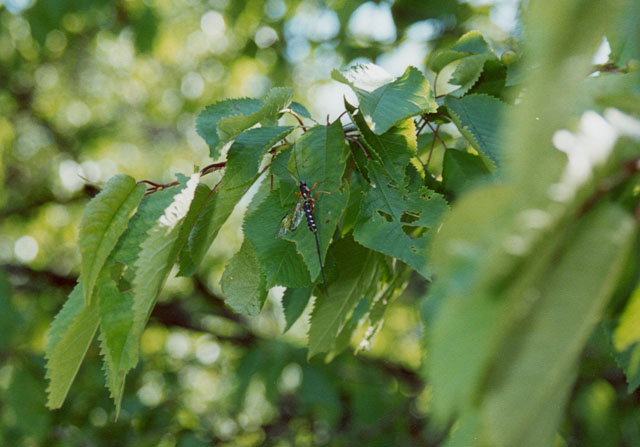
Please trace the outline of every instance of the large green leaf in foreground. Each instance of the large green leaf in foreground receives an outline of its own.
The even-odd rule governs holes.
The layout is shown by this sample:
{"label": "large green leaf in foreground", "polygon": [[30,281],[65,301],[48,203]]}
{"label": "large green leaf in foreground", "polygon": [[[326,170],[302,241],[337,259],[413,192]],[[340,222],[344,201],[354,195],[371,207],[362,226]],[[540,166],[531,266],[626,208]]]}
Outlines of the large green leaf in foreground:
{"label": "large green leaf in foreground", "polygon": [[[507,346],[492,368],[482,402],[482,421],[492,445],[542,446],[551,444],[576,371],[578,357],[597,323],[601,321],[603,309],[614,291],[636,232],[636,224],[631,216],[616,204],[606,203],[582,219],[554,263],[536,285],[538,299],[527,318],[516,326],[508,337]],[[550,414],[554,417],[545,424],[534,426],[530,423],[541,415]]]}

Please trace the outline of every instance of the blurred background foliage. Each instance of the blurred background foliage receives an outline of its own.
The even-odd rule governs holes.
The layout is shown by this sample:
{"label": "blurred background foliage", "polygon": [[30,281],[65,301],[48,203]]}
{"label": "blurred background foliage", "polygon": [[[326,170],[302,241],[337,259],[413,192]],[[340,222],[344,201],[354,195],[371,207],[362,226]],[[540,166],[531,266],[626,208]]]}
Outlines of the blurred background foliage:
{"label": "blurred background foliage", "polygon": [[[272,86],[292,86],[296,100],[306,105],[318,120],[341,113],[346,87],[330,80],[331,69],[371,60],[397,76],[410,64],[425,70],[425,59],[432,50],[451,44],[466,31],[478,29],[492,42],[497,54],[517,46],[519,1],[481,1],[397,0],[393,2],[294,0],[159,0],[154,2],[133,0],[0,0],[0,226],[0,444],[16,446],[113,446],[296,445],[438,445],[444,435],[428,427],[430,392],[418,374],[421,332],[415,298],[423,293],[425,285],[415,278],[409,290],[391,308],[373,349],[354,357],[349,351],[327,365],[319,358],[306,362],[306,317],[283,335],[284,323],[277,290],[256,318],[239,317],[223,304],[218,283],[226,261],[240,247],[239,208],[221,232],[200,273],[193,278],[171,279],[162,293],[142,342],[142,362],[127,381],[122,411],[117,422],[104,382],[97,346],[92,347],[62,410],[46,411],[43,349],[47,327],[74,284],[78,273],[77,228],[83,206],[113,174],[123,172],[144,180],[165,181],[209,163],[207,146],[195,132],[194,117],[206,104],[228,97],[261,96]],[[639,439],[637,393],[627,396],[624,378],[596,339],[589,351],[564,430],[578,439],[598,440],[575,445],[618,445],[623,439]]]}

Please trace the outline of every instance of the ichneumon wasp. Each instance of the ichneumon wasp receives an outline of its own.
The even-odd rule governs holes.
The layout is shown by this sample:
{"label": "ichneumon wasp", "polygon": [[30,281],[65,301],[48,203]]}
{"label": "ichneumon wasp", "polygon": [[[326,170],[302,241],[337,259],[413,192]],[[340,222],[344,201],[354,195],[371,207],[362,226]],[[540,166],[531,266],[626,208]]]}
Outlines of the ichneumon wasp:
{"label": "ichneumon wasp", "polygon": [[298,199],[293,210],[283,217],[277,236],[279,238],[290,232],[295,231],[301,222],[303,218],[306,218],[308,228],[314,236],[320,271],[322,276],[325,294],[328,296],[328,289],[322,259],[322,251],[320,245],[318,233],[318,228],[314,216],[315,205],[318,199],[318,191],[314,198],[312,192],[317,187],[317,182],[309,189],[307,183],[301,180],[297,165],[296,152],[296,148],[292,148],[294,164],[298,176],[297,179],[287,167],[286,173],[296,182],[298,191],[294,192]]}

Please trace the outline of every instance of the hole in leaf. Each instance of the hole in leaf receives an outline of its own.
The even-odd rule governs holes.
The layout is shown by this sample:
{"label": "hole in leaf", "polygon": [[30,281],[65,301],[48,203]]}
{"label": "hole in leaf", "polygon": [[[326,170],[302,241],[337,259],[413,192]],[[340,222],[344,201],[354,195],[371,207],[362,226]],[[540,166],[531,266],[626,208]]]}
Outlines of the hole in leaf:
{"label": "hole in leaf", "polygon": [[378,214],[384,218],[387,222],[393,222],[393,216],[381,210],[377,210]]}
{"label": "hole in leaf", "polygon": [[420,215],[422,214],[422,211],[417,212],[405,211],[402,215],[400,221],[404,223],[411,223],[415,222],[420,219]]}

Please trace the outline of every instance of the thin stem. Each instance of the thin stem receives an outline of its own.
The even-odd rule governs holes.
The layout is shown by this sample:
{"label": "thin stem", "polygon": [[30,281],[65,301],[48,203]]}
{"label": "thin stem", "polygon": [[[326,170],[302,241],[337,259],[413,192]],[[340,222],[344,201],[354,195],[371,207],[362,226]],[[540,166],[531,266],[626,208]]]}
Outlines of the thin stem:
{"label": "thin stem", "polygon": [[[347,112],[345,109],[339,116],[338,116],[334,122],[335,122],[341,119]],[[327,124],[330,125],[330,118],[328,114],[327,117]]]}
{"label": "thin stem", "polygon": [[359,145],[364,152],[368,159],[370,157],[368,153],[368,152],[363,144],[356,138],[352,136],[348,135],[344,137],[346,138],[346,139],[355,143]]}
{"label": "thin stem", "polygon": [[307,131],[307,129],[303,122],[301,117],[295,112],[292,109],[288,108],[281,111],[287,113],[288,113],[294,117],[297,120],[301,127],[304,133],[305,132]]}
{"label": "thin stem", "polygon": [[440,126],[440,124],[438,124],[434,132],[434,137],[432,141],[430,149],[427,160],[424,166],[425,170],[426,171],[430,162],[434,149],[435,146],[436,136]]}
{"label": "thin stem", "polygon": [[419,117],[423,119],[423,123],[420,126],[416,133],[416,136],[419,135],[427,124],[428,123],[427,118],[423,115],[422,115]]}
{"label": "thin stem", "polygon": [[[149,195],[156,192],[170,187],[176,186],[180,183],[177,181],[162,184],[147,180],[141,180],[136,183],[144,183],[152,186],[147,189],[144,195]],[[200,176],[203,176],[215,171],[222,169],[226,166],[226,162],[220,162],[211,164],[203,168],[199,172]]]}
{"label": "thin stem", "polygon": [[436,128],[436,129],[433,128],[431,124],[427,122],[428,127],[431,129],[434,134],[435,137],[440,141],[443,146],[444,150],[445,149],[447,148],[445,143],[439,135],[438,132],[440,125],[439,123]]}

